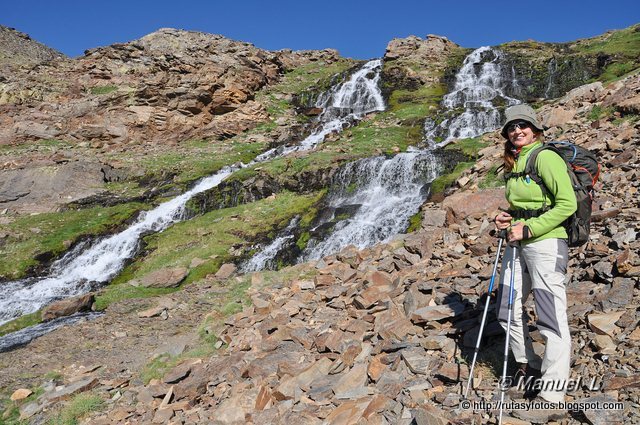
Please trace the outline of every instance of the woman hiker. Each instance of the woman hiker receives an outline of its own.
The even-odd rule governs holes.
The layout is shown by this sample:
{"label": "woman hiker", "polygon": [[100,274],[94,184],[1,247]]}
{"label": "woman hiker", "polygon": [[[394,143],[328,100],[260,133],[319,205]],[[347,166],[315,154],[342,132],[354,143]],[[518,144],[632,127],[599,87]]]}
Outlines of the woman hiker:
{"label": "woman hiker", "polygon": [[[567,271],[568,255],[567,234],[562,224],[577,209],[576,200],[566,168],[566,163],[559,155],[550,150],[540,151],[535,164],[537,172],[552,196],[546,196],[538,185],[526,175],[522,175],[528,157],[533,150],[542,145],[543,129],[530,105],[520,104],[508,108],[501,135],[506,139],[504,153],[505,176],[511,174],[506,183],[506,198],[510,206],[509,212],[500,212],[494,219],[497,229],[507,229],[506,239],[509,244],[503,257],[500,291],[498,298],[498,318],[505,331],[507,326],[512,260],[512,251],[516,249],[513,310],[511,326],[510,348],[518,365],[516,379],[524,375],[530,377],[536,374],[532,364],[537,359],[529,336],[524,305],[532,291],[537,315],[537,326],[545,342],[545,351],[540,370],[542,374],[541,380],[534,385],[534,390],[542,388],[534,401],[552,403],[563,402],[570,369],[571,341],[566,310],[565,276]],[[549,409],[535,410],[532,405],[532,410],[512,412],[517,416],[535,423],[544,423],[560,414],[560,410]],[[545,211],[541,210],[544,206],[549,208]]]}

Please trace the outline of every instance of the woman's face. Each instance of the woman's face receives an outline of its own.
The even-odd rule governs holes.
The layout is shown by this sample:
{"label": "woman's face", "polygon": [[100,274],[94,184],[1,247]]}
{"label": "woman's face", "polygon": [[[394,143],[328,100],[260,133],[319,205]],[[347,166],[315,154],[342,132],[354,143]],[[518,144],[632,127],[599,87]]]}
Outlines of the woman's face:
{"label": "woman's face", "polygon": [[509,140],[516,148],[520,148],[529,144],[533,143],[535,140],[535,136],[532,125],[525,121],[520,121],[511,124],[507,127],[507,131]]}

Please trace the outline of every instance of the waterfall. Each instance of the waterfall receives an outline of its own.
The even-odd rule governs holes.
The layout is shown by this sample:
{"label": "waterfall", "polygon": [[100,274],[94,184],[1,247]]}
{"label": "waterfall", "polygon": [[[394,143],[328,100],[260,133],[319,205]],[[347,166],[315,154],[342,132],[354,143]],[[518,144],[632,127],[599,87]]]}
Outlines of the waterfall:
{"label": "waterfall", "polygon": [[284,245],[294,239],[294,231],[297,227],[300,219],[300,217],[295,217],[281,233],[280,235],[249,260],[240,266],[239,268],[243,273],[268,269],[274,269],[276,265],[274,260],[276,255],[282,250]]}
{"label": "waterfall", "polygon": [[217,173],[201,180],[192,189],[152,210],[142,213],[135,223],[120,233],[98,240],[89,246],[82,246],[71,251],[53,264],[47,276],[4,283],[0,287],[0,325],[22,315],[33,312],[54,301],[88,292],[109,281],[121,271],[127,261],[135,255],[139,247],[141,237],[151,232],[159,232],[184,218],[184,211],[187,201],[197,194],[215,187],[237,170],[261,162],[297,151],[313,149],[329,133],[340,130],[367,113],[384,109],[384,103],[378,85],[382,63],[379,59],[368,62],[345,82],[336,86],[320,97],[316,105],[325,109],[320,116],[318,129],[298,144],[290,147],[272,149],[260,155],[249,164],[239,164],[224,168]]}
{"label": "waterfall", "polygon": [[[507,96],[504,89],[510,88],[514,93],[519,91],[514,69],[506,69],[502,53],[489,47],[481,47],[468,55],[457,75],[454,89],[443,98],[442,105],[449,116],[437,125],[432,119],[425,122],[425,133],[426,149],[409,151],[389,159],[380,157],[363,160],[348,165],[337,175],[335,184],[337,188],[330,197],[329,208],[339,208],[339,206],[356,205],[359,210],[351,217],[337,221],[330,236],[320,240],[311,239],[300,260],[316,259],[338,251],[348,245],[354,245],[361,248],[388,241],[392,236],[405,230],[410,217],[418,211],[428,194],[423,188],[437,177],[444,167],[435,156],[435,149],[454,139],[474,137],[500,127],[501,116],[495,104],[499,102],[510,105],[520,103],[517,99]],[[346,189],[355,184],[357,191],[350,195]],[[441,134],[442,143],[437,143],[436,134]]]}
{"label": "waterfall", "polygon": [[557,62],[555,58],[552,58],[549,62],[547,66],[548,76],[547,86],[545,90],[545,98],[550,98],[552,93],[553,87],[553,77],[558,68],[558,66]]}
{"label": "waterfall", "polygon": [[[425,120],[425,139],[431,141],[441,138],[441,146],[455,139],[471,138],[496,129],[500,127],[501,115],[494,103],[501,98],[508,105],[520,103],[520,101],[505,94],[504,90],[510,84],[516,89],[514,76],[509,80],[503,77],[508,75],[502,62],[503,54],[498,50],[485,46],[475,50],[466,57],[461,68],[457,74],[454,89],[442,99],[442,107],[452,112],[454,116],[448,117],[438,124],[432,120]],[[461,114],[455,115],[458,109],[464,109]]]}
{"label": "waterfall", "polygon": [[292,146],[274,148],[258,156],[257,160],[261,161],[303,150],[308,150],[313,148],[324,139],[326,135],[338,131],[358,121],[365,115],[372,112],[385,110],[385,104],[380,90],[378,86],[382,64],[380,58],[368,62],[359,70],[350,76],[348,81],[337,85],[328,91],[320,95],[313,106],[324,109],[318,119],[323,124],[304,140],[300,143]]}
{"label": "waterfall", "polygon": [[97,241],[88,247],[81,245],[68,253],[52,265],[49,275],[42,278],[31,278],[0,284],[0,325],[22,315],[33,312],[54,301],[88,292],[113,278],[123,268],[126,261],[136,254],[141,236],[153,232],[159,232],[182,219],[186,203],[194,195],[214,187],[240,167],[235,167],[226,167],[217,173],[200,181],[195,187],[181,195],[160,205],[151,211],[143,212],[134,224],[118,234]]}
{"label": "waterfall", "polygon": [[362,248],[381,242],[385,242],[395,235],[404,231],[408,226],[410,217],[418,212],[420,207],[428,195],[425,185],[433,180],[441,170],[439,162],[435,160],[432,150],[423,150],[411,149],[407,152],[399,154],[390,159],[383,157],[368,158],[348,164],[334,177],[334,187],[329,199],[329,208],[334,209],[347,205],[356,205],[357,211],[352,217],[338,221],[331,234],[325,239],[318,241],[312,239],[301,257],[302,261],[316,259],[339,250],[348,245],[353,245]]}

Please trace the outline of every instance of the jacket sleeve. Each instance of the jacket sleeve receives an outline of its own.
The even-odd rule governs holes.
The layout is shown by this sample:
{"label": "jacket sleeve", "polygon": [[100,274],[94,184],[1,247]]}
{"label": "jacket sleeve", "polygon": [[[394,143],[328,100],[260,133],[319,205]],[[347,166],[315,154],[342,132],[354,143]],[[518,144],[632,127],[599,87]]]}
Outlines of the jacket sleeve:
{"label": "jacket sleeve", "polygon": [[542,215],[524,221],[534,236],[540,236],[551,231],[557,227],[577,210],[577,203],[574,191],[567,170],[567,166],[564,160],[556,153],[551,150],[542,150],[536,159],[536,166],[537,172],[551,196],[552,208]]}

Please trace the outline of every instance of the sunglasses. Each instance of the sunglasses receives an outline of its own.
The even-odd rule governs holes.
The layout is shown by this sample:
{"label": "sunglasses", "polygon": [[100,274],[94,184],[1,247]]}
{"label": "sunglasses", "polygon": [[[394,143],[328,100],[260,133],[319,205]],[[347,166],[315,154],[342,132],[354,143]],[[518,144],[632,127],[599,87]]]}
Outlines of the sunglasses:
{"label": "sunglasses", "polygon": [[512,133],[510,132],[514,132],[517,129],[523,130],[532,127],[531,124],[525,121],[520,121],[510,124],[507,128],[507,132]]}

